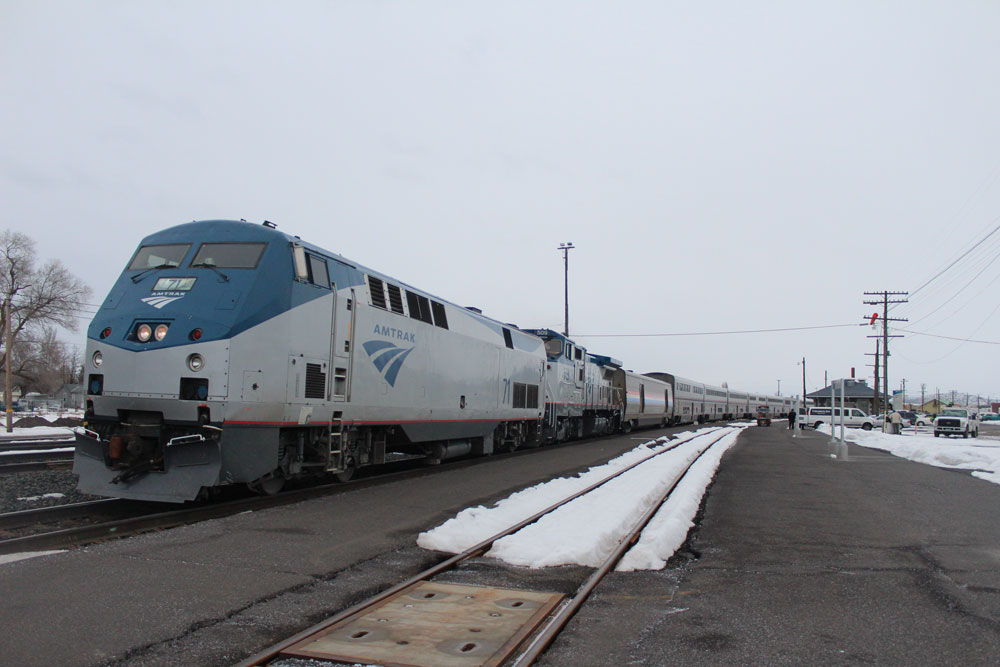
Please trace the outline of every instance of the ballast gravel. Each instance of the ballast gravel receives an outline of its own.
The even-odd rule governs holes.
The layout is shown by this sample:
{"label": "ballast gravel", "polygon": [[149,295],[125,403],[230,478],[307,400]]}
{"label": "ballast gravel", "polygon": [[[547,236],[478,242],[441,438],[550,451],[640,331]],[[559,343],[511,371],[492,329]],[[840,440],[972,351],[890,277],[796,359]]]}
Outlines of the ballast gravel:
{"label": "ballast gravel", "polygon": [[50,471],[35,471],[6,474],[0,477],[0,513],[4,513],[100,499],[98,497],[80,493],[76,490],[77,478],[70,470],[54,470]]}

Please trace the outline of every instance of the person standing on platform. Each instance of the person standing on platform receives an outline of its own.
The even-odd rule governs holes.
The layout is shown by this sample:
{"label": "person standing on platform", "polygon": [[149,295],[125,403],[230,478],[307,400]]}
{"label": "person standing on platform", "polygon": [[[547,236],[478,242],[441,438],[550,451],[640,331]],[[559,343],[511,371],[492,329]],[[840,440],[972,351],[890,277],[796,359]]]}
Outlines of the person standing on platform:
{"label": "person standing on platform", "polygon": [[895,435],[901,434],[901,430],[902,418],[898,411],[893,410],[890,415],[890,421],[892,428],[891,432]]}
{"label": "person standing on platform", "polygon": [[788,412],[787,418],[788,420],[788,430],[793,430],[796,418],[796,413],[794,409],[793,409]]}

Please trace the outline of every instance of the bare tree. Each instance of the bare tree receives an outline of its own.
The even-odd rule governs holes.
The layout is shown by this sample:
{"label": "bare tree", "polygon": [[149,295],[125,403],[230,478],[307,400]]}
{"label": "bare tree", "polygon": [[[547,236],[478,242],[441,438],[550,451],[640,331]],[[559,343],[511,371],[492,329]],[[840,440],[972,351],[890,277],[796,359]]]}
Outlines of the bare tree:
{"label": "bare tree", "polygon": [[[59,260],[50,260],[38,268],[34,241],[28,235],[5,229],[0,235],[0,296],[11,299],[11,333],[13,337],[11,375],[20,379],[22,384],[50,385],[55,381],[52,373],[65,375],[65,368],[74,361],[65,345],[56,339],[56,326],[75,332],[79,327],[78,315],[82,305],[91,295],[91,289],[67,270]],[[6,322],[0,319],[0,341],[5,341]],[[0,354],[0,370],[7,371],[5,359]]]}

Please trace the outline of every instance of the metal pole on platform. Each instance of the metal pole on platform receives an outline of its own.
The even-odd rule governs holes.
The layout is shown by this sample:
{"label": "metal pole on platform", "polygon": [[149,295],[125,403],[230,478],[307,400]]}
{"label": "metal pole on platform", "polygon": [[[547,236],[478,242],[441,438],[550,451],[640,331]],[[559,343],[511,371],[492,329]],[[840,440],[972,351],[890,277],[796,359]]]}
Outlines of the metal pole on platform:
{"label": "metal pole on platform", "polygon": [[831,381],[830,386],[830,418],[829,422],[831,430],[829,443],[836,443],[836,437],[835,433],[836,427],[835,417],[836,403],[836,397],[834,384]]}
{"label": "metal pole on platform", "polygon": [[845,429],[845,386],[844,380],[841,380],[841,389],[840,412],[840,443],[844,445]]}

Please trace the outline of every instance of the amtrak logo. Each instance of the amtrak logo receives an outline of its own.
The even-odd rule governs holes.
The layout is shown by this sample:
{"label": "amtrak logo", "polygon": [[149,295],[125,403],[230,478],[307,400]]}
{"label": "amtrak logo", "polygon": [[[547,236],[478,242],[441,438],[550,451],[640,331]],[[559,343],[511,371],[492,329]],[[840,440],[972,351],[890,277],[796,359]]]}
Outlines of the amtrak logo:
{"label": "amtrak logo", "polygon": [[184,295],[178,296],[159,295],[143,298],[141,301],[155,308],[160,309],[173,302],[180,299]]}
{"label": "amtrak logo", "polygon": [[385,379],[390,386],[394,386],[397,376],[404,361],[414,348],[401,348],[388,341],[370,341],[363,343],[363,347],[377,369],[383,374]]}

